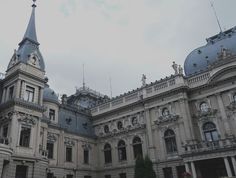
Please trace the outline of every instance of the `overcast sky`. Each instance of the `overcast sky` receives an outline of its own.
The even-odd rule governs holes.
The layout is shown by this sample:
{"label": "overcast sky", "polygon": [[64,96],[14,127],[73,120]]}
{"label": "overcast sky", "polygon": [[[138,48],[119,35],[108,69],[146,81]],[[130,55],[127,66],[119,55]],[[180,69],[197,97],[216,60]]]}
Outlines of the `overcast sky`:
{"label": "overcast sky", "polygon": [[[86,85],[104,94],[110,95],[110,89],[109,78],[111,78],[113,97],[141,86],[141,78],[142,74],[146,74],[148,83],[158,80],[172,74],[174,69],[170,68],[173,60],[177,63],[183,65],[186,57],[193,49],[206,44],[205,39],[220,32],[208,0],[38,0],[36,12],[36,24],[38,40],[40,43],[40,49],[43,55],[46,66],[46,74],[49,78],[49,84],[56,92],[61,94],[65,93],[69,95],[75,92],[75,87],[82,87],[82,65],[85,64],[85,77]],[[0,0],[0,72],[4,72],[13,53],[14,49],[18,48],[18,44],[22,39],[28,23],[31,11],[31,6],[32,2],[29,0]],[[214,0],[215,7],[223,29],[228,29],[236,25],[236,18],[235,14],[236,0]]]}

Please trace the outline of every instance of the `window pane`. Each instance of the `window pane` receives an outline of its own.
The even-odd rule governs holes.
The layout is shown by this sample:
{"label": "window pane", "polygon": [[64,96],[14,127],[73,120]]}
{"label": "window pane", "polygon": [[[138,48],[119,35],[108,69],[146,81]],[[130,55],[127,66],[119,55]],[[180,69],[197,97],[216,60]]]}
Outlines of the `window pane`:
{"label": "window pane", "polygon": [[30,141],[30,137],[31,129],[26,127],[22,127],[21,129],[20,140],[20,146],[27,147],[29,147]]}
{"label": "window pane", "polygon": [[53,143],[47,143],[48,157],[50,159],[54,158],[53,157],[53,153],[54,145]]}
{"label": "window pane", "polygon": [[70,147],[66,147],[66,161],[68,162],[72,162],[72,148]]}
{"label": "window pane", "polygon": [[89,164],[89,150],[84,150],[84,164]]}

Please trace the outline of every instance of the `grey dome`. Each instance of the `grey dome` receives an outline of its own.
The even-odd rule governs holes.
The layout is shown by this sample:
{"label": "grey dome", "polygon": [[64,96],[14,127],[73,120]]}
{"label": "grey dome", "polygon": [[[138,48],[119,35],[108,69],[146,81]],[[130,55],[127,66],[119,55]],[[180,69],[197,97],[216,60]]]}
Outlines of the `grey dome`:
{"label": "grey dome", "polygon": [[57,94],[50,88],[49,87],[47,84],[44,89],[43,96],[43,100],[46,101],[54,103],[59,104],[59,102]]}
{"label": "grey dome", "polygon": [[207,44],[192,51],[187,57],[184,64],[185,75],[188,76],[207,70],[208,66],[219,60],[219,54],[221,54],[222,49],[226,49],[228,51],[233,55],[235,55],[236,53],[236,27],[233,28],[207,39]]}

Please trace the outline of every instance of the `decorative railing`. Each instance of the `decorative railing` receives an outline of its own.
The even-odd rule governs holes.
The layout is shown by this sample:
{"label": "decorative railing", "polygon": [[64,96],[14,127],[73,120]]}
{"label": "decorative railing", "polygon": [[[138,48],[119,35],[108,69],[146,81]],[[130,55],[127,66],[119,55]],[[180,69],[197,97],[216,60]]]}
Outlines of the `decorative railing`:
{"label": "decorative railing", "polygon": [[188,143],[182,147],[186,148],[185,149],[185,154],[190,154],[203,152],[210,151],[218,150],[223,149],[232,148],[236,148],[236,137],[232,137],[228,138],[222,139],[215,141],[193,141],[193,143]]}
{"label": "decorative railing", "polygon": [[48,150],[40,149],[39,150],[40,155],[41,154],[43,158],[47,159],[48,157]]}

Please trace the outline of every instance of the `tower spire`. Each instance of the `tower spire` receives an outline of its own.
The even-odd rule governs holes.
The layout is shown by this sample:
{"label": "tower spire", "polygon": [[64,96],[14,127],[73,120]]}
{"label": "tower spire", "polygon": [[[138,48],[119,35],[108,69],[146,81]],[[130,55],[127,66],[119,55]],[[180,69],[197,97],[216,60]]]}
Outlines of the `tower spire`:
{"label": "tower spire", "polygon": [[35,8],[37,7],[35,3],[36,3],[36,0],[33,0],[32,9],[32,11],[30,19],[25,33],[23,39],[20,43],[20,45],[26,40],[28,40],[39,45],[37,38],[36,32],[35,21]]}

